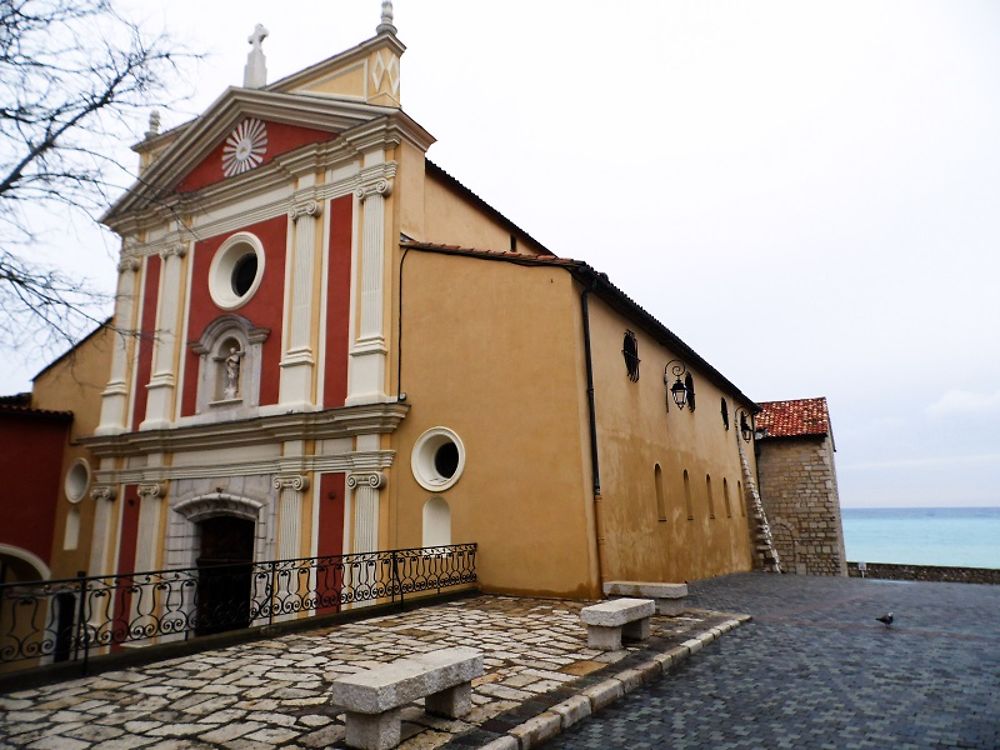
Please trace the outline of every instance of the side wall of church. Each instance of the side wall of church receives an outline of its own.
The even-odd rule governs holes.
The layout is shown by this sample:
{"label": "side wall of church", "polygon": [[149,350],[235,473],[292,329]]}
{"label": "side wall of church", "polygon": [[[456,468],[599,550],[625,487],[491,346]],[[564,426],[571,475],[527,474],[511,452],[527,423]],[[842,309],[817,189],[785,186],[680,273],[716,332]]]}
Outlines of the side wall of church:
{"label": "side wall of church", "polygon": [[761,496],[784,571],[788,573],[847,576],[846,559],[832,443],[826,436],[780,439],[766,439],[759,443],[758,468]]}
{"label": "side wall of church", "polygon": [[[598,298],[590,296],[590,312],[601,486],[599,525],[603,539],[602,557],[605,580],[676,581],[694,580],[751,569],[750,543],[739,452],[738,403],[696,370],[692,370],[696,399],[694,411],[668,403],[663,368],[677,356]],[[622,351],[626,329],[634,332],[638,343],[639,378],[635,383],[629,379]],[[721,412],[721,399],[726,398],[730,427],[726,429]]]}
{"label": "side wall of church", "polygon": [[[93,482],[93,474],[99,463],[88,449],[77,442],[78,438],[91,435],[99,423],[101,404],[100,395],[109,376],[111,351],[116,333],[110,328],[101,328],[75,347],[73,351],[40,374],[33,383],[32,404],[39,409],[72,411],[73,417],[63,450],[55,498],[55,521],[53,530],[51,574],[53,578],[73,577],[80,571],[88,571],[95,503],[89,492]],[[73,497],[66,495],[66,474],[76,465],[82,467],[74,470],[84,482],[73,487]]]}
{"label": "side wall of church", "polygon": [[[509,263],[411,250],[403,269],[402,326],[402,388],[412,409],[391,439],[396,456],[389,492],[392,513],[390,538],[396,547],[446,541],[431,524],[450,515],[450,542],[479,542],[478,575],[483,589],[514,594],[589,597],[599,596],[593,530],[581,324],[571,277],[560,268],[517,266]],[[452,431],[464,445],[464,464],[454,485],[435,492],[418,484],[412,464],[415,447],[423,434],[439,426]]]}

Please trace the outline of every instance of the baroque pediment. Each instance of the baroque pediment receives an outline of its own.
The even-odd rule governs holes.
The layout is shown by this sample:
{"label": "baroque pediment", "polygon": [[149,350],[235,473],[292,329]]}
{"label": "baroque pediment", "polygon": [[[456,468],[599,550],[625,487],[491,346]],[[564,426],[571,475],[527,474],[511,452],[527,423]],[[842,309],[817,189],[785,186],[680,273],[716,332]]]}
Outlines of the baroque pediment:
{"label": "baroque pediment", "polygon": [[[143,170],[141,177],[111,208],[103,218],[104,223],[113,225],[126,216],[170,201],[171,197],[194,193],[204,188],[237,179],[265,166],[277,157],[310,144],[333,141],[345,133],[378,119],[399,113],[398,109],[325,97],[238,88],[230,88],[198,118],[179,129],[160,137],[173,140],[158,152],[154,161]],[[145,144],[139,144],[137,150],[142,153]]]}

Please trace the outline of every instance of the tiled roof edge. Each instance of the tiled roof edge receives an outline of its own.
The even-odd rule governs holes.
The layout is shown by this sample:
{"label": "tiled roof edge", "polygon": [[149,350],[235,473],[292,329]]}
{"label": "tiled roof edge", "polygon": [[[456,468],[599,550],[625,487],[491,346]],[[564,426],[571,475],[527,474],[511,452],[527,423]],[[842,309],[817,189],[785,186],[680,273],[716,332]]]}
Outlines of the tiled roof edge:
{"label": "tiled roof edge", "polygon": [[760,412],[760,407],[687,344],[610,281],[606,274],[597,271],[583,261],[553,256],[530,256],[502,251],[482,250],[408,240],[402,240],[401,247],[436,253],[512,263],[517,265],[559,267],[569,271],[583,286],[591,288],[620,313],[636,322],[658,341],[701,372],[720,388],[732,394],[754,413]]}
{"label": "tiled roof edge", "polygon": [[549,255],[555,256],[555,254],[539,241],[499,211],[441,167],[425,157],[425,171],[440,179],[464,197],[474,203],[480,208],[511,230],[521,235]]}

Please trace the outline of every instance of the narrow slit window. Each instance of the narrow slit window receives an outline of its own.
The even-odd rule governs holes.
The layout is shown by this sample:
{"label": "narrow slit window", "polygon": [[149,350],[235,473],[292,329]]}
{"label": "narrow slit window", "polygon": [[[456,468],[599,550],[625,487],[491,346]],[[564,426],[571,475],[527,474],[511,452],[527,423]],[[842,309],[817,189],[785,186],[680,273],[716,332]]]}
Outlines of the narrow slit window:
{"label": "narrow slit window", "polygon": [[743,491],[741,482],[739,480],[737,483],[737,498],[740,510],[741,517],[746,517],[745,508],[745,499],[743,495]]}
{"label": "narrow slit window", "polygon": [[711,476],[706,473],[706,489],[708,509],[710,519],[715,519],[714,501]]}
{"label": "narrow slit window", "polygon": [[726,518],[732,518],[731,500],[728,482],[727,478],[723,478],[723,491],[726,514]]}
{"label": "narrow slit window", "polygon": [[693,412],[695,409],[695,393],[693,377],[690,372],[685,377],[685,387],[687,391],[687,407]]}
{"label": "narrow slit window", "polygon": [[661,466],[657,463],[654,468],[654,478],[655,492],[658,516],[658,520],[662,522],[667,521],[667,511],[663,485]]}
{"label": "narrow slit window", "polygon": [[687,470],[683,470],[683,483],[685,503],[687,518],[689,521],[694,519],[691,494],[689,474]]}
{"label": "narrow slit window", "polygon": [[726,399],[723,397],[721,400],[721,415],[725,430],[728,431],[730,430],[730,422],[728,405]]}

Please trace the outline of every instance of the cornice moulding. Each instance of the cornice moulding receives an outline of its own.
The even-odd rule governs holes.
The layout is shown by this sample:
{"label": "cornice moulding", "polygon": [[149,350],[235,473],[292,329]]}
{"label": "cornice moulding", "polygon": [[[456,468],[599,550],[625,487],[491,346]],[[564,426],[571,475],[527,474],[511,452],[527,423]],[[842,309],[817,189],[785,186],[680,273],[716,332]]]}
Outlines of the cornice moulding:
{"label": "cornice moulding", "polygon": [[267,460],[228,463],[224,465],[192,465],[176,464],[169,467],[147,467],[118,470],[97,470],[95,476],[113,496],[118,484],[140,484],[180,480],[237,477],[256,475],[287,476],[307,474],[311,472],[325,473],[336,472],[344,473],[382,471],[390,468],[394,464],[395,450],[379,450],[343,454],[304,456]]}
{"label": "cornice moulding", "polygon": [[81,438],[79,442],[99,457],[126,456],[163,452],[173,453],[203,449],[252,445],[295,440],[325,439],[366,434],[385,434],[394,432],[409,410],[409,405],[394,402],[353,406],[314,412],[298,412],[247,419]]}

